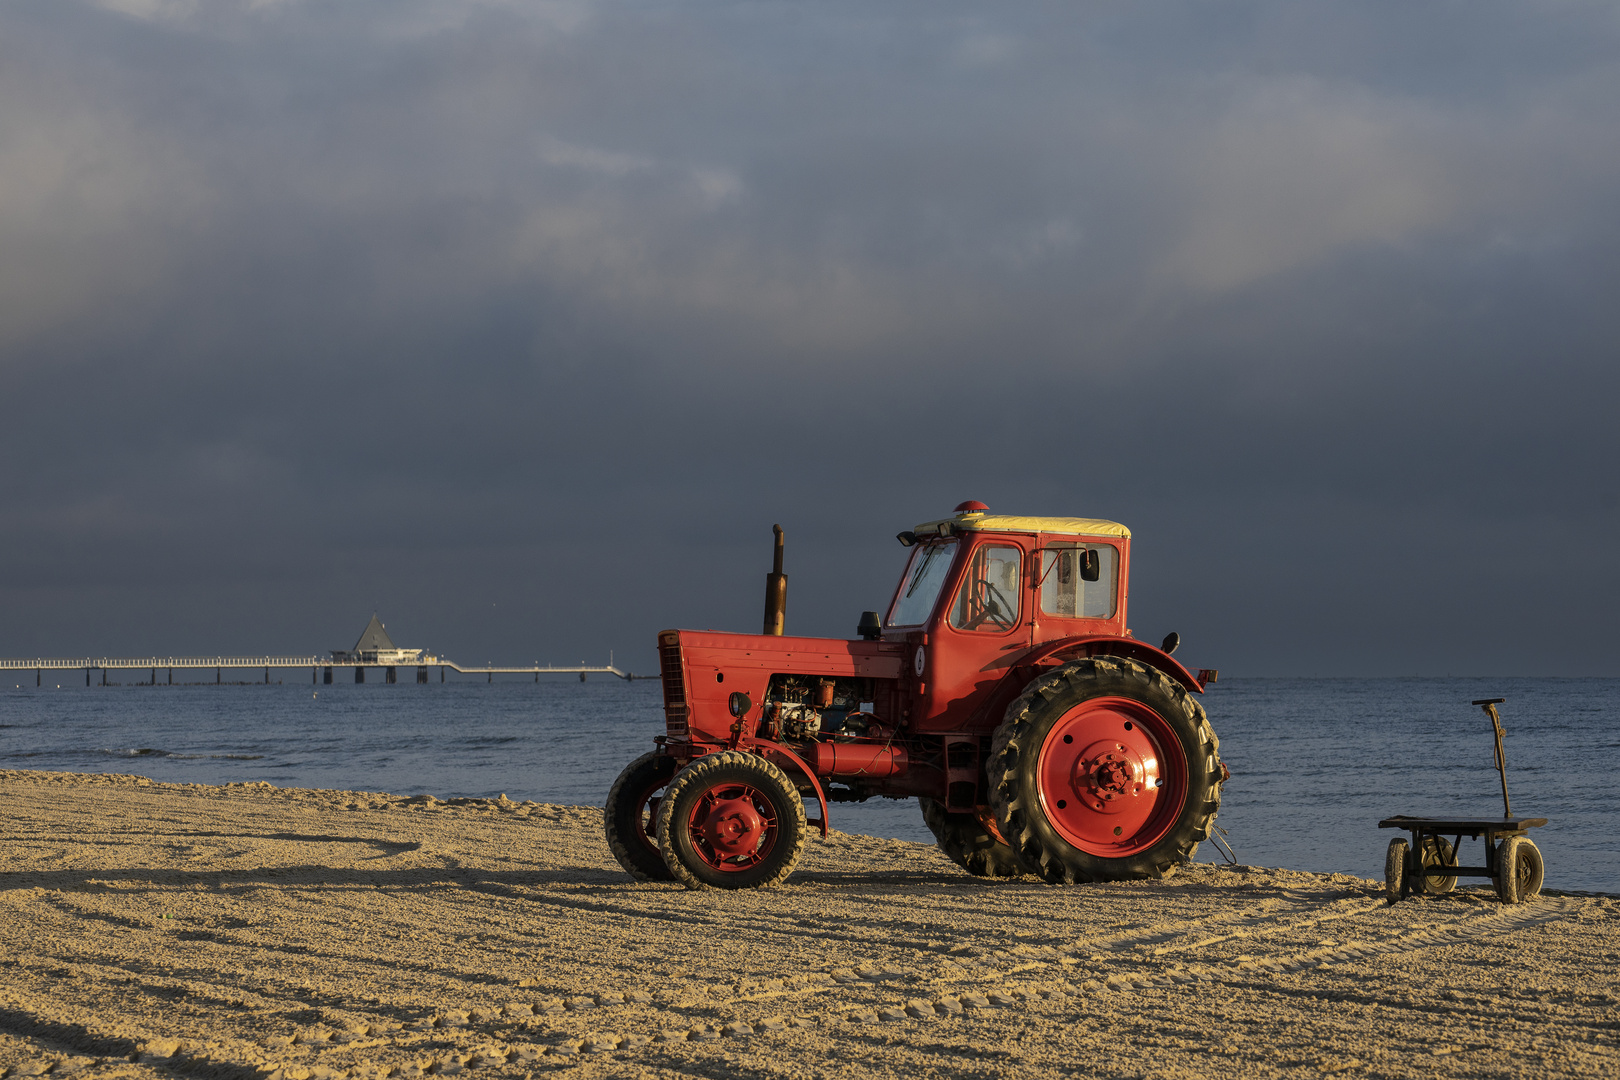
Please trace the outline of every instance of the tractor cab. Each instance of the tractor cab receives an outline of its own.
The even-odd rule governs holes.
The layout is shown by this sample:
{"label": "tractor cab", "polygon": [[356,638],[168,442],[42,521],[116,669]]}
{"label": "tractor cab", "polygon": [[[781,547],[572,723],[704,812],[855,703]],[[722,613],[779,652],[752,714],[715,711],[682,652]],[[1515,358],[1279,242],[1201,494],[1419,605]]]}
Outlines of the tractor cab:
{"label": "tractor cab", "polygon": [[1100,519],[991,515],[983,503],[967,502],[951,517],[927,522],[898,535],[911,554],[883,621],[883,640],[904,641],[912,647],[913,673],[919,683],[921,730],[948,730],[969,724],[986,697],[1029,649],[1043,643],[1100,637],[1126,638],[1126,576],[1131,532],[1123,525]]}

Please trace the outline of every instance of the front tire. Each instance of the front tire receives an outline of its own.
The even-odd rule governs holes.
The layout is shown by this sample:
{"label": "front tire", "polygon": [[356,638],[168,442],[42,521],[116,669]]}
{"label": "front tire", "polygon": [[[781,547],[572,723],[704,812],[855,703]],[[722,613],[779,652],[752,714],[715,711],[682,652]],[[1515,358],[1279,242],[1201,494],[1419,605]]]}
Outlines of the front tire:
{"label": "front tire", "polygon": [[1203,710],[1182,686],[1156,670],[1129,659],[1102,656],[1075,661],[1035,680],[1009,707],[993,741],[988,773],[998,825],[1023,868],[1053,884],[1168,877],[1207,836],[1219,805],[1221,776],[1217,739]]}
{"label": "front tire", "polygon": [[1544,881],[1544,863],[1538,848],[1528,837],[1510,836],[1503,839],[1498,850],[1498,875],[1496,881],[1498,896],[1504,904],[1513,904],[1527,901],[1539,896]]}
{"label": "front tire", "polygon": [[1406,893],[1406,866],[1409,849],[1408,841],[1404,838],[1398,837],[1391,840],[1386,851],[1385,878],[1385,892],[1387,902],[1392,905],[1400,901]]}
{"label": "front tire", "polygon": [[1011,847],[973,813],[950,813],[939,800],[923,797],[919,799],[925,823],[936,837],[939,848],[955,863],[975,876],[1005,878],[1018,877],[1023,871]]}
{"label": "front tire", "polygon": [[803,849],[806,831],[804,807],[797,789],[780,768],[756,755],[735,751],[724,751],[697,758],[675,775],[658,806],[657,844],[671,875],[690,889],[717,888],[733,889],[770,887],[789,876]]}
{"label": "front tire", "polygon": [[656,844],[656,813],[661,794],[676,772],[677,760],[652,751],[635,759],[624,768],[610,789],[604,811],[604,830],[608,847],[621,866],[637,881],[669,881],[672,876]]}

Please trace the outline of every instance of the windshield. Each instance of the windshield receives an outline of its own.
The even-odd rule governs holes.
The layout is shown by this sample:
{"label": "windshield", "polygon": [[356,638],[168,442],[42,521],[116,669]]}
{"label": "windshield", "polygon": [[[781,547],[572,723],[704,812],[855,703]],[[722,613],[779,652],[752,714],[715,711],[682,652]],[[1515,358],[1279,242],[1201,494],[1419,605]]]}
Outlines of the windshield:
{"label": "windshield", "polygon": [[930,616],[943,586],[956,549],[956,539],[946,539],[932,542],[914,549],[900,589],[886,621],[886,626],[910,626],[923,624]]}

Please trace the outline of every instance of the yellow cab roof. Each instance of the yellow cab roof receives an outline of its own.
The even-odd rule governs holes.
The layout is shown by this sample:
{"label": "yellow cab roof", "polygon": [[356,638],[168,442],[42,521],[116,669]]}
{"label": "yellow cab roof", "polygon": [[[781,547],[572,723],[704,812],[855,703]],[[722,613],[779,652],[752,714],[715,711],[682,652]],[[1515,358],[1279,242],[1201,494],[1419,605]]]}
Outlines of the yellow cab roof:
{"label": "yellow cab roof", "polygon": [[1130,530],[1122,524],[1102,519],[1070,517],[1044,517],[990,514],[986,512],[967,512],[917,525],[914,531],[920,538],[938,533],[940,524],[948,524],[956,531],[990,531],[1050,533],[1130,538]]}

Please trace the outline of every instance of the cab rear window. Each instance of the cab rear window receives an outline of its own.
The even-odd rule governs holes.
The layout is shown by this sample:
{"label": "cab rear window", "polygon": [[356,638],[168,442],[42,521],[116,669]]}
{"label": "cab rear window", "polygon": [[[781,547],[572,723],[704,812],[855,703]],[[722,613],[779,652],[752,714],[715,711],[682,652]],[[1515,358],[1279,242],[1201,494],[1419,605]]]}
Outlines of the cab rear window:
{"label": "cab rear window", "polygon": [[[1064,618],[1112,618],[1117,609],[1119,551],[1113,545],[1058,542],[1049,544],[1041,552],[1040,610],[1043,614]],[[1095,552],[1099,567],[1098,581],[1085,581],[1081,571],[1081,556],[1087,550]]]}

